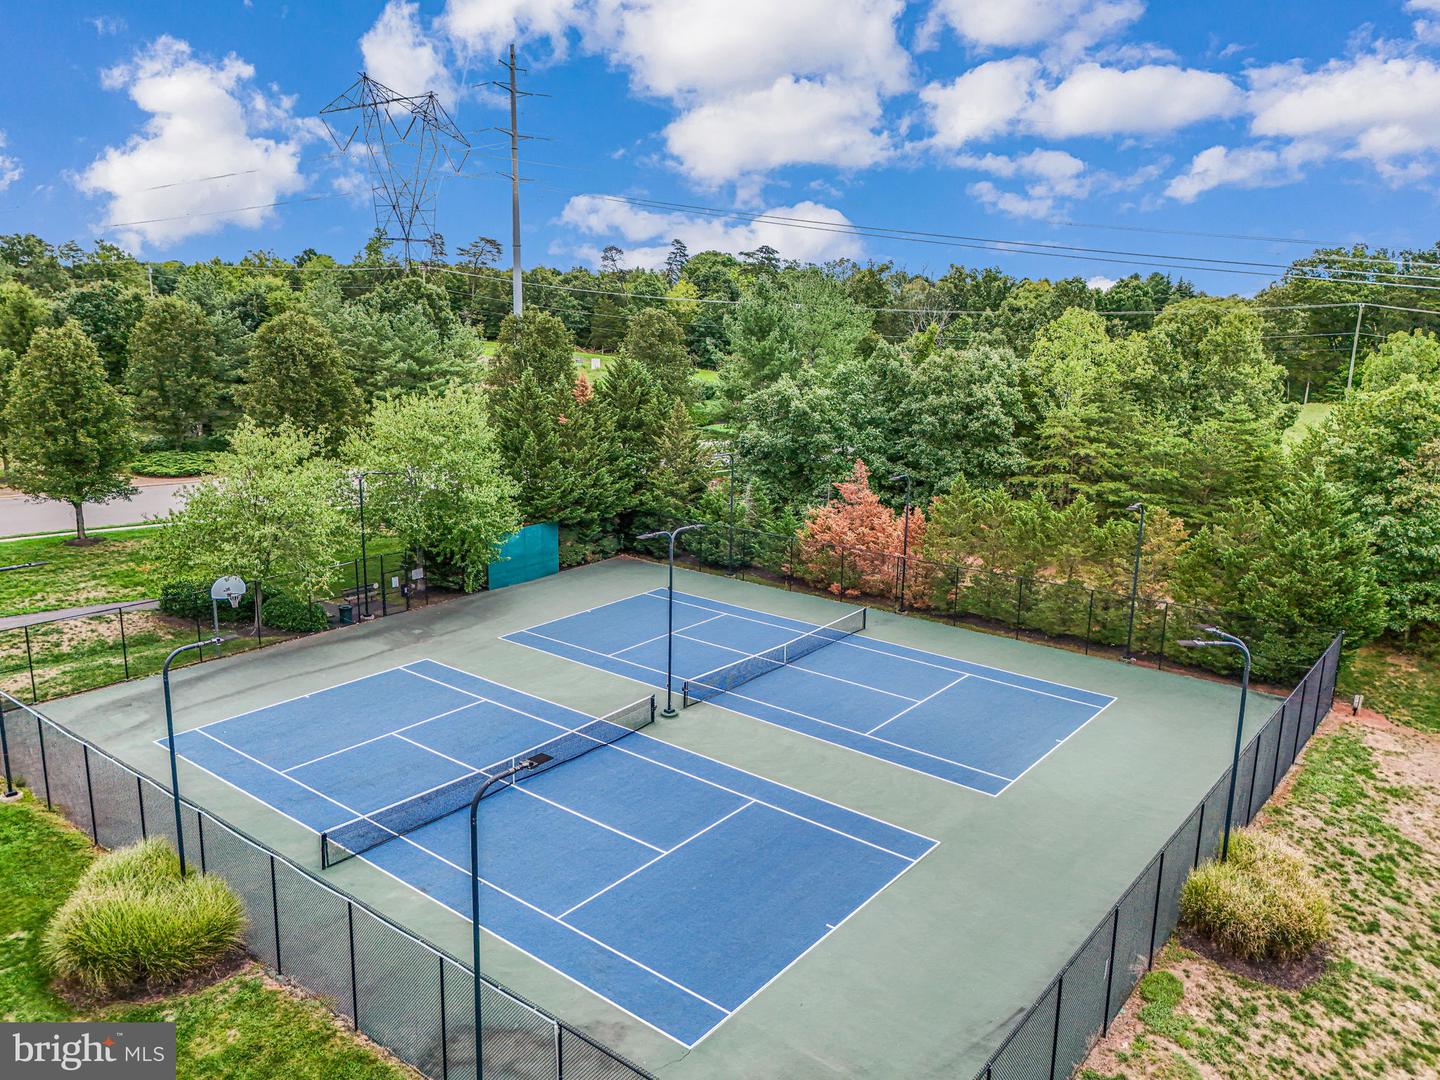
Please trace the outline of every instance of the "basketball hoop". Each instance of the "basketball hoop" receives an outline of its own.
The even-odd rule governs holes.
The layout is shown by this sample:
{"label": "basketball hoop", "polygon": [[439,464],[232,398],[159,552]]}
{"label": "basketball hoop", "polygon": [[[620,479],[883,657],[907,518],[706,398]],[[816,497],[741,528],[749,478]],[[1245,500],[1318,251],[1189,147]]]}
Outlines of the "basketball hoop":
{"label": "basketball hoop", "polygon": [[248,587],[245,581],[237,576],[222,576],[212,584],[210,594],[212,601],[217,603],[222,600],[228,601],[232,609],[238,607],[240,601],[246,594]]}

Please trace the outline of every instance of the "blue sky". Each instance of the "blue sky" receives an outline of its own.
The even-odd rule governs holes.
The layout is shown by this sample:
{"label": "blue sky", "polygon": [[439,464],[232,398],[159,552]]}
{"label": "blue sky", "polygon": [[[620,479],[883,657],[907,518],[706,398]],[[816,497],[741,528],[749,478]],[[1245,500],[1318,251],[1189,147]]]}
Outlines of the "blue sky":
{"label": "blue sky", "polygon": [[[148,257],[234,257],[257,247],[289,256],[309,246],[348,258],[374,226],[363,159],[336,152],[316,114],[363,70],[403,93],[437,90],[475,149],[440,191],[437,225],[452,247],[481,234],[509,241],[508,160],[492,127],[506,122],[503,100],[489,86],[506,42],[517,40],[529,71],[521,85],[551,96],[524,101],[521,128],[553,139],[525,146],[525,263],[593,263],[607,242],[626,248],[628,265],[656,265],[671,237],[739,252],[767,242],[792,259],[875,258],[938,274],[953,260],[1034,275],[1114,278],[1144,266],[982,251],[651,207],[596,197],[614,195],[809,220],[1206,258],[1286,263],[1305,246],[1182,232],[1429,247],[1440,238],[1435,216],[1440,143],[1440,0],[1207,0],[929,0],[447,0],[435,3],[57,3],[10,6],[0,47],[0,231],[34,231],[53,241],[110,238]],[[1212,291],[1252,293],[1266,278],[1209,271],[1183,271]]]}

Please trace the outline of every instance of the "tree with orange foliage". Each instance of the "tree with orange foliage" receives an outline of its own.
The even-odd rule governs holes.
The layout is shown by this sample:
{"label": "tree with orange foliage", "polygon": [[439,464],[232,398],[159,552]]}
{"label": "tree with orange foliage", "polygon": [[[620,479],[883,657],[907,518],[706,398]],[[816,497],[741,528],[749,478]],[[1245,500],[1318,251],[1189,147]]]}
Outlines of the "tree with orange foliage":
{"label": "tree with orange foliage", "polygon": [[[834,485],[837,493],[827,504],[810,510],[799,532],[799,574],[809,583],[841,596],[893,596],[897,587],[904,528],[903,515],[888,509],[870,487],[868,467],[857,457],[851,477]],[[923,546],[926,522],[923,509],[910,508],[909,541],[912,552]]]}

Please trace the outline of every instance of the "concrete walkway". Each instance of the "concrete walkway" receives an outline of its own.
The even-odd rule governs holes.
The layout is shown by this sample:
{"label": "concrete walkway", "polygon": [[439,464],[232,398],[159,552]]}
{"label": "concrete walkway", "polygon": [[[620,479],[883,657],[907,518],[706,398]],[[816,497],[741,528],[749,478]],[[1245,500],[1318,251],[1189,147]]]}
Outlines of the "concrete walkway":
{"label": "concrete walkway", "polygon": [[153,609],[158,606],[158,599],[147,599],[136,601],[115,602],[30,613],[19,615],[0,617],[0,631],[8,630],[57,620],[112,612],[121,607],[128,611]]}
{"label": "concrete walkway", "polygon": [[[181,505],[179,493],[197,481],[191,479],[144,483],[130,500],[116,500],[103,504],[85,504],[84,513],[87,529],[140,523],[148,516],[162,516]],[[74,512],[68,504],[55,501],[34,501],[23,495],[8,493],[0,496],[0,537],[37,533],[74,532]]]}

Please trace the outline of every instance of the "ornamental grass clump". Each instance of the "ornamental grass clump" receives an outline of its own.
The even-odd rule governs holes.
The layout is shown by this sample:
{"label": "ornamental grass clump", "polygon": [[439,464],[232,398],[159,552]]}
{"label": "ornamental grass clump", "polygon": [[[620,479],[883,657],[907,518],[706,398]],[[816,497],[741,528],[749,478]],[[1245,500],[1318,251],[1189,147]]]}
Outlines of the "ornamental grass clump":
{"label": "ornamental grass clump", "polygon": [[52,919],[42,938],[42,956],[57,980],[86,994],[108,997],[172,987],[215,968],[241,948],[246,919],[242,902],[221,878],[193,874],[181,879],[177,856],[164,840],[153,838],[137,845],[100,856],[82,875],[74,891]]}
{"label": "ornamental grass clump", "polygon": [[1288,961],[1307,955],[1329,936],[1331,928],[1330,899],[1315,879],[1303,859],[1276,837],[1253,830],[1239,830],[1231,835],[1228,862],[1211,861],[1192,872],[1181,893],[1181,920],[1233,955],[1249,961]]}

